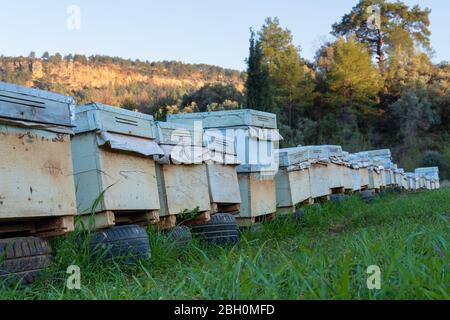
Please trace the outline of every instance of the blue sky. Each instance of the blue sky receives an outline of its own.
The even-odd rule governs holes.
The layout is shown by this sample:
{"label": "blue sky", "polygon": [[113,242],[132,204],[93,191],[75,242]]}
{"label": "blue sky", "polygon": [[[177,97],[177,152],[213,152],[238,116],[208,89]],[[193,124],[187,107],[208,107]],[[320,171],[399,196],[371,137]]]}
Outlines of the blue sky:
{"label": "blue sky", "polygon": [[[328,39],[332,24],[356,4],[358,0],[229,0],[225,1],[189,0],[167,0],[163,1],[123,0],[108,1],[104,0],[44,0],[36,1],[14,0],[0,0],[0,54],[9,55],[28,55],[31,50],[40,55],[45,51],[62,53],[103,54],[128,58],[153,61],[164,60],[176,60],[192,63],[205,63],[242,70],[245,68],[244,60],[248,53],[249,27],[260,28],[266,16],[278,16],[282,25],[290,29],[293,33],[295,44],[302,46],[302,55],[311,60],[316,50],[324,39]],[[431,16],[432,45],[435,52],[434,61],[450,60],[450,29],[448,25],[450,10],[450,0],[405,0],[408,5],[418,4],[422,7],[428,7],[433,10]],[[77,30],[69,30],[66,26],[68,15],[66,11],[69,5],[78,5],[81,10],[81,28]]]}

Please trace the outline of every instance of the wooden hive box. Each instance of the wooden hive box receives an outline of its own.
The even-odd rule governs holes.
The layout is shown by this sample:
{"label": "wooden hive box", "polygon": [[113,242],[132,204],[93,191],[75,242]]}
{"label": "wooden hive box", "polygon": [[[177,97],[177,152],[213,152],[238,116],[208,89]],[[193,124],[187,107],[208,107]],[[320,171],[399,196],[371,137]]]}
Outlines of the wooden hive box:
{"label": "wooden hive box", "polygon": [[360,178],[360,183],[361,189],[365,189],[369,188],[370,182],[369,171],[369,167],[373,165],[373,163],[368,153],[366,152],[360,152],[356,154],[358,161],[359,170]]}
{"label": "wooden hive box", "polygon": [[405,174],[407,180],[408,188],[406,189],[411,190],[415,190],[415,178],[413,173],[408,172],[408,173]]}
{"label": "wooden hive box", "polygon": [[425,168],[417,168],[415,171],[415,173],[423,175],[426,175],[431,177],[434,183],[434,188],[438,189],[439,188],[440,188],[439,167],[427,167]]}
{"label": "wooden hive box", "polygon": [[280,149],[278,152],[280,167],[275,177],[276,185],[276,201],[279,214],[280,213],[291,213],[295,210],[295,206],[306,201],[310,201],[311,197],[311,192],[309,174],[308,151],[304,148],[298,147],[296,148]]}
{"label": "wooden hive box", "polygon": [[308,159],[311,164],[309,168],[311,197],[314,198],[319,198],[327,196],[331,194],[333,189],[338,189],[343,187],[345,182],[345,167],[341,163],[341,159],[343,154],[341,146],[331,145],[319,145],[317,146],[307,146],[303,147],[308,151]]}
{"label": "wooden hive box", "polygon": [[76,134],[72,140],[72,150],[78,212],[81,215],[96,213],[93,227],[97,228],[110,227],[117,223],[145,223],[157,220],[160,207],[157,184],[154,156],[162,156],[163,152],[155,141],[155,130],[152,116],[104,105],[97,103],[92,103],[76,108]]}
{"label": "wooden hive box", "polygon": [[351,171],[352,187],[352,191],[357,191],[361,189],[361,187],[360,180],[361,182],[360,174],[359,161],[359,157],[355,154],[350,154],[349,158],[351,165]]}
{"label": "wooden hive box", "polygon": [[241,225],[247,225],[255,222],[254,218],[272,215],[276,212],[276,184],[274,175],[264,172],[250,172],[246,173],[238,173],[239,186],[242,202],[241,201],[240,213],[237,217],[238,221]]}
{"label": "wooden hive box", "polygon": [[157,141],[164,151],[165,155],[163,161],[158,161],[157,170],[157,176],[159,195],[161,204],[160,217],[175,216],[185,212],[196,212],[200,215],[211,211],[211,207],[207,165],[204,162],[206,156],[202,141],[203,135],[201,131],[197,131],[191,126],[165,122],[157,122]]}
{"label": "wooden hive box", "polygon": [[388,149],[382,149],[378,150],[373,150],[361,152],[368,155],[374,166],[383,167],[383,181],[382,186],[391,186],[395,182],[393,173],[391,169],[393,169],[394,165],[391,160],[392,158],[391,151]]}
{"label": "wooden hive box", "polygon": [[51,236],[60,235],[73,230],[73,218],[76,214],[76,207],[70,144],[70,136],[72,132],[71,111],[74,106],[73,98],[53,93],[0,82],[0,227],[0,234],[5,237],[9,232],[16,235],[24,235]]}
{"label": "wooden hive box", "polygon": [[380,168],[370,167],[369,170],[369,189],[376,189],[376,190],[380,189],[383,185],[383,175],[382,170],[378,169]]}
{"label": "wooden hive box", "polygon": [[238,179],[238,175],[235,167],[239,164],[236,154],[227,150],[227,145],[232,143],[223,136],[209,135],[206,131],[203,134],[203,142],[206,148],[209,152],[209,156],[207,160],[207,169],[209,190],[212,207],[212,212],[239,214],[240,208],[241,198]]}
{"label": "wooden hive box", "polygon": [[239,110],[174,115],[168,116],[168,122],[181,124],[198,126],[204,130],[205,134],[226,137],[229,142],[226,146],[227,153],[236,154],[238,164],[237,168],[241,202],[240,213],[237,217],[240,224],[244,225],[253,223],[259,217],[273,215],[276,211],[276,193],[275,174],[278,169],[278,163],[275,158],[275,153],[278,141],[282,138],[276,129],[277,123],[275,114],[268,113],[252,110],[245,109]]}
{"label": "wooden hive box", "polygon": [[345,165],[343,161],[343,152],[341,146],[333,145],[327,145],[323,146],[328,150],[328,159],[330,159],[330,163],[328,167],[329,187],[332,191],[345,189],[344,184],[345,176],[344,178],[345,170]]}
{"label": "wooden hive box", "polygon": [[208,135],[221,136],[226,137],[230,144],[226,145],[227,153],[236,154],[240,164],[237,168],[238,172],[276,171],[275,152],[277,148],[277,144],[282,138],[276,129],[277,128],[276,115],[269,113],[253,110],[244,109],[238,110],[186,114],[168,115],[168,122],[175,123],[193,125],[205,130]]}
{"label": "wooden hive box", "polygon": [[311,163],[309,170],[309,180],[310,184],[311,196],[314,199],[324,197],[330,195],[331,191],[329,187],[328,166],[329,164],[325,162],[318,163]]}

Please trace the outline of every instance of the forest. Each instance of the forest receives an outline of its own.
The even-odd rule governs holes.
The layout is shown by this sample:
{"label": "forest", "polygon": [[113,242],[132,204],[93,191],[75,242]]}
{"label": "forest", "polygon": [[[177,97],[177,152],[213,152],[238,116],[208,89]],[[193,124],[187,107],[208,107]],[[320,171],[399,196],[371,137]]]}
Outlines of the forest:
{"label": "forest", "polygon": [[[419,6],[409,6],[400,1],[372,0],[360,0],[352,9],[330,27],[331,40],[322,44],[312,61],[302,57],[301,45],[277,17],[268,17],[259,30],[249,29],[249,55],[245,59],[248,69],[244,72],[207,65],[196,65],[172,61],[152,62],[97,55],[88,57],[79,54],[67,55],[45,53],[39,58],[32,52],[28,57],[0,57],[0,80],[73,95],[80,104],[93,100],[151,114],[158,120],[164,120],[166,115],[176,113],[252,108],[277,114],[280,131],[284,138],[282,146],[317,144],[338,144],[350,151],[390,147],[397,162],[408,171],[421,166],[440,166],[441,178],[450,179],[450,67],[448,61],[433,63],[433,51],[430,40],[430,10]],[[373,5],[379,6],[381,14],[378,28],[373,28],[368,22],[372,14],[368,8]]]}

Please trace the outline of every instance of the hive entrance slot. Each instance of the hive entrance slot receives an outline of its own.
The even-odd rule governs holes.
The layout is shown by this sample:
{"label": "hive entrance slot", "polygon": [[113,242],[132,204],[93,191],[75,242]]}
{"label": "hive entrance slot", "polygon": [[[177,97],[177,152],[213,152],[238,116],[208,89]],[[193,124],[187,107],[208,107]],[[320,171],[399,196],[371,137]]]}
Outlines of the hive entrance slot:
{"label": "hive entrance slot", "polygon": [[133,120],[128,119],[119,117],[115,117],[117,123],[118,123],[134,126],[138,126],[138,122]]}
{"label": "hive entrance slot", "polygon": [[21,98],[17,98],[12,96],[9,96],[4,94],[0,94],[0,102],[3,102],[12,103],[24,106],[38,108],[45,109],[45,103],[40,101],[33,100]]}

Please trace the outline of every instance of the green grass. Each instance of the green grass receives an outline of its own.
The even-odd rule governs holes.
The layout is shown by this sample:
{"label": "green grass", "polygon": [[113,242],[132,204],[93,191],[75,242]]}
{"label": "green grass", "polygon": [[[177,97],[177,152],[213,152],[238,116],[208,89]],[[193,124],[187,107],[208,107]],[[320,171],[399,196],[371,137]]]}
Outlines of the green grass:
{"label": "green grass", "polygon": [[[298,224],[281,217],[259,229],[245,231],[239,245],[227,248],[211,247],[195,242],[186,249],[181,249],[167,243],[162,236],[149,230],[153,253],[150,261],[143,261],[139,265],[127,266],[112,262],[106,263],[89,261],[87,254],[73,244],[74,235],[53,241],[53,247],[56,254],[54,264],[37,283],[27,287],[13,287],[0,289],[0,298],[7,299],[450,299],[450,261],[449,256],[450,224],[450,188],[414,194],[389,195],[371,204],[366,204],[355,197],[339,206],[329,203],[325,205],[322,212],[309,210]],[[66,269],[71,264],[78,264],[82,271],[82,290],[66,290],[65,283],[67,278]],[[381,270],[381,290],[368,291],[366,268],[371,265],[378,265]]]}

